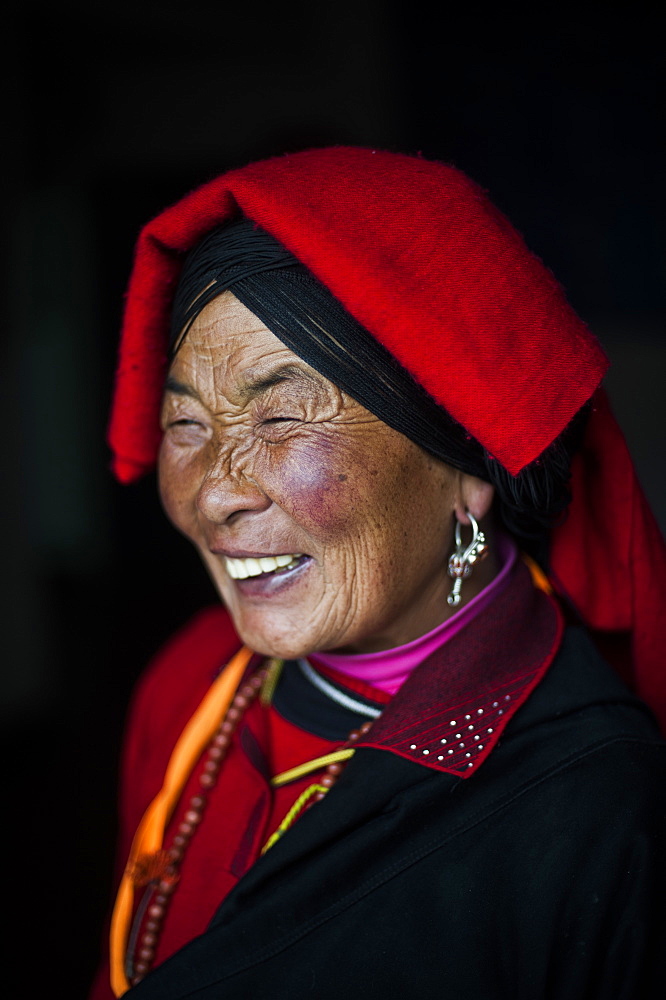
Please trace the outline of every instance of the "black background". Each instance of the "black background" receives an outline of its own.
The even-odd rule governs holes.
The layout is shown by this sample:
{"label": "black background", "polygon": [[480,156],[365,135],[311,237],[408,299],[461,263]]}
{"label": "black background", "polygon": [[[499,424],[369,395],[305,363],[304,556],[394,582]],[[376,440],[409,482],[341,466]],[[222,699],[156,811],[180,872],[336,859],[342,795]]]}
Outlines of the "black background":
{"label": "black background", "polygon": [[660,524],[666,524],[663,430],[666,419],[664,315],[663,70],[657,6],[546,5],[455,8],[440,4],[426,16],[423,5],[362,0],[352,3],[230,4],[205,1],[96,4],[68,1],[47,9],[27,1],[5,25],[2,386],[3,662],[5,821],[11,832],[4,912],[11,928],[8,976],[18,996],[84,996],[97,959],[102,922],[110,898],[117,752],[128,692],[149,655],[194,609],[215,597],[196,556],[164,520],[152,478],[127,488],[112,482],[104,438],[124,289],[138,228],[166,205],[223,170],[265,156],[330,143],[362,144],[424,155],[454,163],[480,182],[563,283],[573,304],[601,339],[614,363],[607,384]]}

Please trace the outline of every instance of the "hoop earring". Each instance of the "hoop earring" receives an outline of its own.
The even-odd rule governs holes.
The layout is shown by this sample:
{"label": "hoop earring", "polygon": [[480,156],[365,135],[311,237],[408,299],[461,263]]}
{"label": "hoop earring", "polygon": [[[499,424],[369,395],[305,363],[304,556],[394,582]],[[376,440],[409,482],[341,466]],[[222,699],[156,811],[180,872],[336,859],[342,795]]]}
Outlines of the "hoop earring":
{"label": "hoop earring", "polygon": [[484,532],[480,531],[477,522],[468,509],[466,513],[471,523],[473,532],[471,541],[468,546],[463,545],[461,538],[461,524],[456,519],[455,534],[456,549],[449,559],[448,564],[448,573],[455,581],[451,592],[447,598],[447,603],[451,606],[457,606],[461,599],[460,593],[463,580],[468,578],[471,574],[473,566],[484,559],[489,554]]}

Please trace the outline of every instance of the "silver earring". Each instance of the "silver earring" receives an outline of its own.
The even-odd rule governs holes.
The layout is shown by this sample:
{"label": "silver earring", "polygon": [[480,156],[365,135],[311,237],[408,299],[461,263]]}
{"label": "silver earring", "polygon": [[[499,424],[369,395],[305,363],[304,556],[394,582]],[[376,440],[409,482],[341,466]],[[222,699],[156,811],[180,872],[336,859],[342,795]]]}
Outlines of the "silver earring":
{"label": "silver earring", "polygon": [[461,599],[460,593],[463,580],[469,577],[475,564],[487,557],[488,551],[484,532],[480,531],[477,521],[467,509],[466,513],[471,523],[473,532],[471,542],[466,546],[462,543],[460,522],[456,520],[455,533],[455,539],[456,549],[449,559],[448,564],[448,573],[455,581],[451,592],[447,598],[447,603],[451,606],[457,606]]}

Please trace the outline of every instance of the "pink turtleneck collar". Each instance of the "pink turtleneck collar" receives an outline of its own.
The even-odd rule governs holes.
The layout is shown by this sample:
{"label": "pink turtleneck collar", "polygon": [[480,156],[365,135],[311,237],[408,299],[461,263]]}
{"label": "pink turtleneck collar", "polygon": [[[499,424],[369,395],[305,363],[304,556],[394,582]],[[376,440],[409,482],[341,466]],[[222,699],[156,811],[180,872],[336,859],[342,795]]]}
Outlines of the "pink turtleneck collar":
{"label": "pink turtleneck collar", "polygon": [[387,650],[373,653],[343,655],[325,652],[318,652],[309,657],[314,666],[320,665],[361,681],[392,695],[396,693],[414,669],[437,649],[447,642],[486,608],[504,589],[517,557],[517,548],[512,539],[502,534],[498,539],[498,553],[502,565],[499,573],[485,588],[458,611],[431,631],[404,645]]}

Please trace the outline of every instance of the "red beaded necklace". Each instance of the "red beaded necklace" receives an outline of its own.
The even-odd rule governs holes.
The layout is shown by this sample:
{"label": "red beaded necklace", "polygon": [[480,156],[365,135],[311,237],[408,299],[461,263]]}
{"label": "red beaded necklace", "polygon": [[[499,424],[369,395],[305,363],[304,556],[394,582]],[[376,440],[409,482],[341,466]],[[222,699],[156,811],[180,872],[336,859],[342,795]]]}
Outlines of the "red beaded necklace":
{"label": "red beaded necklace", "polygon": [[[215,786],[221,768],[240,720],[258,695],[262,693],[262,701],[268,704],[277,679],[278,670],[271,671],[264,665],[243,683],[235,695],[222,721],[211,739],[199,779],[201,791],[192,797],[174,836],[170,847],[135,862],[130,873],[134,885],[150,887],[135,917],[135,928],[141,927],[142,918],[147,917],[141,935],[132,934],[127,951],[127,977],[132,986],[140,982],[151,969],[168,907],[179,881],[179,869],[190,842],[203,818],[209,794]],[[326,767],[324,775],[299,798],[286,818],[264,847],[264,851],[270,847],[305,809],[315,802],[320,801],[335,783],[343,770],[345,761],[335,760]],[[354,743],[367,732],[372,723],[367,722],[349,734],[341,750],[352,750]]]}

